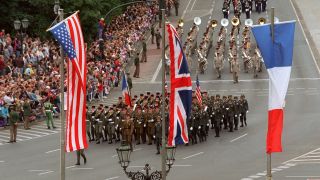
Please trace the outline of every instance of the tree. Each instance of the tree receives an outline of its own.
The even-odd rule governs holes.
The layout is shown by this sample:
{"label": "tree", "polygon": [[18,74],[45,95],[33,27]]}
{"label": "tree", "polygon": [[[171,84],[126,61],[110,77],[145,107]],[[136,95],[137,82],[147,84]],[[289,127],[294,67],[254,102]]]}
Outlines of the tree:
{"label": "tree", "polygon": [[[30,25],[27,31],[29,35],[39,36],[42,38],[48,38],[49,34],[46,30],[54,20],[56,16],[53,12],[54,0],[50,0],[46,1],[42,0],[10,0],[1,2],[0,11],[4,15],[0,22],[0,28],[4,29],[8,32],[14,33],[13,21],[17,19],[21,19],[25,17],[29,19]],[[123,3],[129,2],[131,0],[60,0],[60,4],[66,14],[65,17],[70,15],[77,10],[80,10],[80,14],[79,14],[84,35],[86,41],[92,41],[96,37],[97,33],[97,28],[98,20],[106,14],[111,8]],[[120,9],[111,14],[114,16],[117,15],[123,11]]]}

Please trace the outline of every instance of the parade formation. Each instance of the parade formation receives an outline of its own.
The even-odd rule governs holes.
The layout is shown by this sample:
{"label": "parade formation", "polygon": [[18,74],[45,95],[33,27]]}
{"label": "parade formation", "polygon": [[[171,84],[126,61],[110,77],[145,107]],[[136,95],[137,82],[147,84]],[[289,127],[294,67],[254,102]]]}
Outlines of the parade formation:
{"label": "parade formation", "polygon": [[[121,97],[118,98],[119,100],[117,104],[113,104],[111,107],[101,104],[98,106],[92,106],[88,109],[86,114],[87,120],[87,133],[90,142],[95,141],[98,145],[102,142],[108,142],[109,144],[118,142],[129,143],[131,148],[133,147],[133,138],[136,145],[142,144],[146,144],[150,145],[155,144],[157,145],[157,154],[159,154],[159,144],[161,141],[161,119],[160,108],[162,104],[160,91],[155,94],[148,92],[145,94],[135,95],[132,101],[133,106],[127,106]],[[199,103],[194,92],[193,91],[192,110],[191,115],[188,121],[188,132],[191,145],[206,141],[209,134],[209,128],[214,129],[215,133],[215,137],[220,137],[220,132],[227,130],[231,132],[247,125],[247,120],[246,115],[249,111],[248,101],[246,100],[245,95],[237,96],[227,95],[229,96],[221,96],[218,94],[210,96],[205,90],[202,94],[202,104]],[[169,92],[166,98],[165,106],[167,113],[168,111]],[[166,113],[166,125],[170,114]]]}

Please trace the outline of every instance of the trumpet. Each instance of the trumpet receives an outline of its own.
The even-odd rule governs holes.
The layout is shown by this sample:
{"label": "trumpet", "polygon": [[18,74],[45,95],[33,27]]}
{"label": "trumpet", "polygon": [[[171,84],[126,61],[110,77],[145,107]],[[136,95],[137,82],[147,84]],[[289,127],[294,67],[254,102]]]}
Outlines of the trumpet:
{"label": "trumpet", "polygon": [[240,21],[237,17],[233,17],[231,21],[232,25],[234,26],[238,26],[240,22]]}
{"label": "trumpet", "polygon": [[262,17],[258,19],[258,24],[261,25],[265,24],[266,23],[266,19]]}

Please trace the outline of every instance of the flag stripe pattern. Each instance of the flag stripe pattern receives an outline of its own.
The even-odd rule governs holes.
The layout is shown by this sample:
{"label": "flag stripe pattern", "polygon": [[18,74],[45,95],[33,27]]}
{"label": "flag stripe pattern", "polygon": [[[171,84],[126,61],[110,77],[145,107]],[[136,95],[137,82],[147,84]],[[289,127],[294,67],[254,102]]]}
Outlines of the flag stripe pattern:
{"label": "flag stripe pattern", "polygon": [[127,80],[125,73],[123,73],[122,84],[122,94],[125,100],[125,104],[129,106],[132,106],[131,99],[130,91],[129,90]]}
{"label": "flag stripe pattern", "polygon": [[66,106],[66,121],[67,119],[66,128],[66,139],[65,150],[69,152],[81,149],[86,149],[88,145],[86,137],[86,127],[85,123],[86,105],[86,51],[78,13],[75,13],[53,27],[49,30],[62,47],[67,56],[67,81]]}
{"label": "flag stripe pattern", "polygon": [[197,74],[196,85],[196,97],[198,102],[201,107],[202,105],[202,99],[200,85],[198,77],[198,76]]}
{"label": "flag stripe pattern", "polygon": [[293,54],[294,37],[295,25],[295,21],[290,21],[286,22],[276,23],[274,27],[274,42],[270,36],[271,32],[271,25],[267,24],[258,26],[253,26],[252,31],[255,37],[257,43],[259,47],[267,69],[269,76],[269,96],[268,119],[268,127],[266,147],[266,152],[269,154],[275,152],[282,152],[282,141],[281,141],[283,125],[284,113],[285,98],[287,91],[290,78]]}
{"label": "flag stripe pattern", "polygon": [[169,41],[170,55],[170,83],[171,81],[170,90],[170,99],[169,122],[168,146],[174,146],[177,144],[184,144],[189,142],[188,137],[188,133],[187,120],[190,115],[191,108],[192,92],[192,86],[191,79],[185,55],[183,52],[181,44],[176,31],[174,27],[170,24],[168,24],[167,29]]}

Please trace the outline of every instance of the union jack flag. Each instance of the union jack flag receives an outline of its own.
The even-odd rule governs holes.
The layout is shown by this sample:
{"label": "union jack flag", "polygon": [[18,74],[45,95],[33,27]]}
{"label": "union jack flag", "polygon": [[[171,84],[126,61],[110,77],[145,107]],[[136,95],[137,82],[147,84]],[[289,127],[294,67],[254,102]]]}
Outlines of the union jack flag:
{"label": "union jack flag", "polygon": [[173,146],[177,144],[184,144],[189,142],[188,137],[188,128],[186,122],[190,115],[192,98],[192,86],[190,74],[187,63],[185,55],[183,51],[179,37],[174,27],[170,24],[168,24],[167,27],[169,41],[170,55],[170,79],[171,83],[170,104],[169,123],[168,146]]}
{"label": "union jack flag", "polygon": [[64,108],[67,112],[66,113],[66,117],[67,121],[66,126],[66,141],[65,148],[67,152],[76,151],[74,150],[84,149],[88,147],[86,136],[86,126],[85,122],[86,118],[86,51],[78,13],[78,12],[75,13],[51,28],[49,30],[62,47],[67,56],[67,80],[66,107]]}

